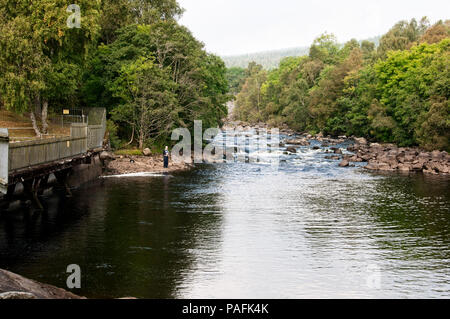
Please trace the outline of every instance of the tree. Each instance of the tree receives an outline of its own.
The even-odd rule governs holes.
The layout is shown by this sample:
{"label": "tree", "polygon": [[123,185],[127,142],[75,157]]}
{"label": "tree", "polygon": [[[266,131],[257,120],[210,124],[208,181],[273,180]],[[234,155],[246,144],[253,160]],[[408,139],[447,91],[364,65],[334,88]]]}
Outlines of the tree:
{"label": "tree", "polygon": [[325,130],[325,132],[333,133],[337,134],[345,132],[344,128],[346,124],[341,124],[345,119],[346,108],[342,109],[343,104],[338,102],[341,96],[345,87],[345,79],[354,72],[358,72],[362,65],[362,53],[359,48],[355,48],[345,60],[339,64],[328,69],[326,73],[322,75],[319,83],[311,92],[310,111],[315,120],[315,124],[319,130]]}
{"label": "tree", "polygon": [[[70,13],[67,12],[67,2],[63,0],[44,0],[31,2],[26,0],[1,0],[0,5],[1,20],[0,25],[2,32],[0,58],[2,62],[0,69],[0,88],[3,101],[7,108],[19,112],[29,112],[36,134],[47,133],[47,116],[49,104],[70,104],[69,100],[75,96],[81,77],[81,69],[90,51],[94,46],[99,30],[99,7],[98,3],[87,0],[81,0],[77,2],[83,9],[83,22],[80,28],[69,28],[67,22]],[[40,114],[42,122],[42,130],[37,124],[35,113]]]}
{"label": "tree", "polygon": [[137,132],[139,149],[144,149],[144,143],[150,138],[156,140],[165,135],[168,135],[174,124],[178,122],[178,114],[180,110],[174,89],[175,84],[171,80],[168,72],[158,67],[154,62],[154,58],[141,58],[123,66],[119,76],[114,82],[114,95],[120,97],[124,102],[114,109],[111,113],[114,121],[128,124]]}
{"label": "tree", "polygon": [[444,23],[441,19],[441,21],[439,21],[434,25],[426,30],[426,31],[420,39],[419,42],[422,43],[426,43],[431,44],[438,43],[445,39],[450,37],[450,20],[446,20]]}
{"label": "tree", "polygon": [[128,25],[135,24],[152,24],[161,21],[171,21],[175,20],[182,15],[183,10],[179,5],[176,0],[102,0],[102,15],[101,20],[102,32],[101,41],[106,44],[111,44],[116,38],[116,31]]}
{"label": "tree", "polygon": [[431,99],[435,100],[448,99],[449,94],[448,83],[449,70],[448,63],[450,44],[450,40],[446,39],[438,44],[413,46],[410,50],[391,52],[386,61],[381,61],[375,65],[378,82],[377,90],[380,95],[380,101],[386,108],[387,114],[392,117],[397,125],[391,138],[395,142],[405,145],[414,145],[417,141],[417,128],[419,124],[418,120],[420,115],[429,111]]}
{"label": "tree", "polygon": [[325,33],[319,37],[315,39],[310,49],[309,55],[311,59],[320,60],[322,63],[331,65],[336,63],[338,58],[339,47],[335,35]]}
{"label": "tree", "polygon": [[245,75],[245,70],[244,68],[236,67],[231,67],[233,68],[228,68],[227,71],[226,75],[229,86],[231,93],[236,94],[241,90],[244,81],[246,76]]}
{"label": "tree", "polygon": [[388,51],[403,50],[410,48],[413,44],[417,42],[429,26],[429,20],[424,16],[418,24],[417,19],[413,19],[409,22],[407,21],[401,21],[394,26],[391,30],[381,38],[379,47],[378,48],[378,53],[380,57],[385,58]]}
{"label": "tree", "polygon": [[267,72],[263,70],[262,66],[255,63],[250,63],[246,72],[248,76],[243,86],[241,91],[236,98],[236,108],[235,112],[242,120],[252,122],[258,122],[263,120],[262,108],[263,104],[262,93],[261,89],[267,77]]}
{"label": "tree", "polygon": [[[82,90],[85,96],[85,104],[99,103],[101,105],[107,105],[112,114],[116,114],[115,108],[123,109],[126,105],[127,109],[138,104],[121,94],[117,82],[117,78],[123,78],[123,70],[128,68],[142,58],[151,59],[152,63],[161,71],[161,81],[167,85],[166,90],[176,97],[177,103],[159,106],[167,113],[177,112],[177,117],[172,116],[173,121],[168,121],[175,126],[193,129],[195,120],[202,120],[205,127],[214,127],[220,125],[222,119],[226,117],[227,111],[225,104],[229,99],[228,92],[228,84],[225,76],[226,70],[225,66],[221,59],[205,52],[201,43],[195,39],[189,31],[175,21],[162,21],[149,25],[130,25],[116,31],[117,39],[109,45],[100,47],[98,52],[91,62],[84,75],[85,83]],[[137,128],[137,124],[127,120],[123,124],[118,133],[123,136],[132,135]],[[160,142],[165,142],[170,138],[167,129],[163,129]],[[156,139],[154,135],[143,135],[144,143],[146,138]],[[115,116],[115,120],[119,121],[120,117]],[[144,87],[138,86],[142,91]],[[153,76],[159,75],[154,72]]]}

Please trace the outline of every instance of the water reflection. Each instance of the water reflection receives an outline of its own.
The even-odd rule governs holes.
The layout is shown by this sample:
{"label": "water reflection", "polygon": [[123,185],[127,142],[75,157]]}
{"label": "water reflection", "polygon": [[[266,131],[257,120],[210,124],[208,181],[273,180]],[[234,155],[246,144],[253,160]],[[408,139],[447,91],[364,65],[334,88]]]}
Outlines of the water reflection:
{"label": "water reflection", "polygon": [[206,196],[197,193],[195,205],[201,206],[204,204],[210,207],[211,213],[195,214],[188,208],[191,204],[185,196],[187,189],[179,185],[177,178],[164,177],[153,179],[103,180],[75,192],[74,197],[68,200],[51,198],[47,213],[37,217],[24,219],[28,212],[21,210],[15,210],[3,215],[0,222],[6,231],[0,231],[0,266],[33,278],[64,287],[66,278],[65,267],[73,263],[81,265],[84,286],[78,293],[93,297],[115,297],[128,296],[162,298],[173,297],[178,283],[183,280],[183,276],[190,268],[195,266],[192,252],[200,246],[214,249],[214,241],[210,241],[204,246],[203,240],[210,230],[216,231],[221,220],[220,209],[215,205],[216,197],[213,193]]}

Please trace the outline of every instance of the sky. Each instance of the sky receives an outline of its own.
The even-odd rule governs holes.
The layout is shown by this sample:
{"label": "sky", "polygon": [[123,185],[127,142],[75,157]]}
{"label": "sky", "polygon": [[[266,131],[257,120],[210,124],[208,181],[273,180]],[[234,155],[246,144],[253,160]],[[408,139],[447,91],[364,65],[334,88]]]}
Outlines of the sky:
{"label": "sky", "polygon": [[396,23],[401,20],[414,18],[419,19],[426,15],[432,23],[442,19],[450,19],[450,1],[440,0],[324,0],[206,0],[178,0],[181,6],[186,10],[180,22],[191,30],[196,38],[203,42],[209,52],[223,56],[297,47],[310,46],[316,37],[325,32],[334,33],[341,43],[354,38],[361,40],[384,34]]}

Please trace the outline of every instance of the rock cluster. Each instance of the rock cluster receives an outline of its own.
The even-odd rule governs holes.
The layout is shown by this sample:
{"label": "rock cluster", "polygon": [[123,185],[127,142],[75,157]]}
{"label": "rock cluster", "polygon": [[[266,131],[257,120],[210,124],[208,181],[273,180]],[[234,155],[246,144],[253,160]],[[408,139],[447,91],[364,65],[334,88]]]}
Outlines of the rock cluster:
{"label": "rock cluster", "polygon": [[450,155],[446,152],[435,151],[433,152],[428,152],[415,148],[399,148],[391,144],[387,144],[383,145],[376,143],[369,144],[366,142],[357,144],[348,147],[348,151],[355,153],[355,155],[348,155],[344,156],[344,160],[351,162],[367,162],[368,164],[365,168],[369,170],[382,171],[399,171],[408,172],[413,171],[431,174],[450,174]]}
{"label": "rock cluster", "polygon": [[309,146],[310,144],[310,142],[305,138],[301,138],[299,139],[294,139],[286,140],[286,144],[302,146]]}

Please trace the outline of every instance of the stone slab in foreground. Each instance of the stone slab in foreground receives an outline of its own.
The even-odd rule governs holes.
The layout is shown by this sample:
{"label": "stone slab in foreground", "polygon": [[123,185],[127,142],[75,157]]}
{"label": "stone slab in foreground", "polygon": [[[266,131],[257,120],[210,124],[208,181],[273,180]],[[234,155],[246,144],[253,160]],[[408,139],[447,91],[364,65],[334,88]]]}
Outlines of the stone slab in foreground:
{"label": "stone slab in foreground", "polygon": [[3,299],[85,299],[85,298],[78,296],[63,289],[46,284],[40,283],[36,281],[28,279],[19,275],[0,269],[0,300]]}

